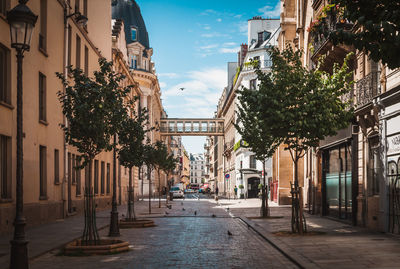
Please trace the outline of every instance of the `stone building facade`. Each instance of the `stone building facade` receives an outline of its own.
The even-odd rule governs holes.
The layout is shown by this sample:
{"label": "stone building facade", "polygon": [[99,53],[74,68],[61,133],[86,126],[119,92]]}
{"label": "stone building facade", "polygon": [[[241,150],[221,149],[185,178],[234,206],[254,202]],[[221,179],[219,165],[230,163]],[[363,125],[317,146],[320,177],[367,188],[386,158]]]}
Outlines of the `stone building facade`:
{"label": "stone building facade", "polygon": [[[84,0],[43,0],[27,2],[28,7],[39,17],[33,32],[30,51],[25,53],[23,82],[24,88],[23,102],[24,106],[23,122],[24,142],[24,210],[28,226],[54,221],[82,212],[85,180],[89,173],[88,168],[76,171],[78,151],[65,143],[60,124],[65,122],[57,95],[57,91],[63,91],[63,86],[60,80],[56,77],[55,72],[59,72],[70,78],[66,66],[80,67],[88,76],[98,69],[98,58],[104,58],[114,62],[114,69],[126,76],[124,85],[138,83],[139,87],[134,89],[131,94],[140,96],[141,107],[148,107],[152,127],[158,122],[163,111],[160,99],[160,89],[151,59],[152,50],[147,45],[136,44],[144,55],[142,59],[144,70],[136,70],[129,65],[130,53],[135,46],[127,44],[122,32],[118,28],[118,24],[124,28],[126,21],[112,22],[112,4],[108,1]],[[1,85],[0,112],[0,160],[1,166],[0,233],[11,232],[15,211],[16,143],[16,69],[15,50],[10,47],[9,26],[5,19],[5,11],[0,14],[0,55],[1,65],[8,68],[0,70],[6,81]],[[113,159],[112,152],[101,152],[95,159],[92,165],[92,171],[96,204],[99,209],[111,206],[113,170]],[[118,165],[116,169],[117,187],[117,198],[120,203],[126,202],[126,192],[128,176],[126,169]],[[86,25],[79,24],[76,19],[80,13],[89,19]],[[17,5],[18,0],[5,0],[7,10]],[[153,142],[160,138],[158,131],[154,130],[149,136]],[[133,0],[134,6],[130,6],[134,13],[141,12]],[[134,169],[135,186],[139,187],[137,180],[138,170]]]}
{"label": "stone building facade", "polygon": [[321,141],[319,147],[309,150],[304,159],[303,168],[304,196],[305,205],[311,213],[337,218],[355,225],[363,226],[374,230],[390,232],[399,232],[399,226],[398,222],[399,210],[398,199],[399,195],[397,182],[398,178],[398,163],[399,149],[397,141],[398,131],[398,108],[400,85],[400,78],[398,70],[391,70],[379,63],[373,62],[364,52],[355,50],[351,47],[339,44],[335,46],[328,40],[312,31],[312,23],[322,17],[326,18],[333,31],[339,27],[345,31],[356,31],[352,22],[344,21],[339,21],[337,15],[327,15],[323,8],[329,4],[327,0],[307,1],[282,0],[281,26],[283,34],[280,43],[280,49],[288,43],[295,47],[304,51],[303,64],[310,68],[314,68],[320,56],[325,55],[326,59],[321,68],[326,71],[331,71],[334,63],[341,63],[348,52],[355,53],[349,68],[353,69],[354,89],[349,95],[343,98],[352,98],[354,110],[354,118],[347,128],[338,131],[336,136],[328,137]]}

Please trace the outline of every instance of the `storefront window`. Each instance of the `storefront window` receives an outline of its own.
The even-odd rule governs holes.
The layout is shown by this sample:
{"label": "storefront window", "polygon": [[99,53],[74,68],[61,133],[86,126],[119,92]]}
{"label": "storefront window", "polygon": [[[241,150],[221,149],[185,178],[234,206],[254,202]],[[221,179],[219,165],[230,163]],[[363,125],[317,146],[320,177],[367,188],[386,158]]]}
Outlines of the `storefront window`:
{"label": "storefront window", "polygon": [[328,215],[343,219],[351,219],[352,201],[352,184],[351,163],[350,144],[347,143],[334,148],[325,150],[323,157],[324,182],[325,186],[325,214]]}

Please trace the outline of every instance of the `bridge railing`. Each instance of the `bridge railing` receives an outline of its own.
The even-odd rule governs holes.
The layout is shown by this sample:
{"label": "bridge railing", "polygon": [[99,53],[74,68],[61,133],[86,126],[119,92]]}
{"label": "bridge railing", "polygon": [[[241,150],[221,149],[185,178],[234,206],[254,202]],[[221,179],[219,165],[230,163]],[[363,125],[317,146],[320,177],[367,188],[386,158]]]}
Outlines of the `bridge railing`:
{"label": "bridge railing", "polygon": [[223,121],[219,120],[215,120],[199,119],[201,120],[193,119],[162,119],[160,126],[160,132],[164,134],[178,134],[197,135],[201,134],[210,135],[212,134],[219,135],[223,134],[224,130],[224,125]]}

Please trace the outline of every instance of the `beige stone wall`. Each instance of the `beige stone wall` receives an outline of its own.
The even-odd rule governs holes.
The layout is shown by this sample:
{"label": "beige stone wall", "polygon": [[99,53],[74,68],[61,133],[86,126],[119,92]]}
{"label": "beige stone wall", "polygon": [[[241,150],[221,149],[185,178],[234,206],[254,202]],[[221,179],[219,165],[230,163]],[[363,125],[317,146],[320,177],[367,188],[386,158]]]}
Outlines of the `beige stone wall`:
{"label": "beige stone wall", "polygon": [[[40,1],[29,1],[28,5],[35,14],[39,15],[39,19],[33,32],[30,51],[25,53],[24,62],[23,87],[24,93],[23,100],[24,162],[24,192],[25,214],[28,225],[38,224],[65,217],[67,205],[67,179],[64,174],[64,153],[63,133],[59,125],[63,120],[61,106],[57,97],[57,92],[62,90],[62,85],[56,76],[54,72],[63,72],[65,47],[64,40],[63,10],[62,1],[48,0],[47,33],[46,51],[39,50],[40,11]],[[75,66],[75,48],[76,34],[81,38],[81,68],[84,68],[85,51],[85,45],[89,52],[89,74],[98,67],[98,56],[104,56],[111,60],[111,27],[107,26],[111,20],[110,4],[106,1],[99,1],[90,0],[88,4],[89,17],[88,32],[76,25],[72,19],[67,20],[72,29],[71,63]],[[11,50],[11,106],[0,105],[0,134],[12,137],[12,157],[11,176],[12,201],[0,201],[0,233],[11,231],[15,207],[16,131],[16,65],[15,50],[10,48],[9,26],[3,17],[0,17],[0,43]],[[47,147],[46,159],[47,163],[47,197],[39,198],[39,145]],[[39,123],[39,102],[38,98],[39,78],[39,72],[46,76],[46,121]],[[82,196],[76,196],[76,185],[72,185],[71,192],[73,207],[80,211],[82,207]],[[59,150],[59,183],[54,182],[54,153],[55,149]],[[111,164],[110,176],[112,180],[112,153],[103,153],[95,158]],[[105,195],[98,198],[96,202],[99,207],[107,206],[110,201],[110,195]],[[11,0],[11,8],[17,4],[17,0]],[[73,148],[68,146],[68,152],[77,153]],[[82,172],[82,195],[84,183],[84,172]],[[103,51],[100,55],[96,47]],[[101,29],[99,29],[95,30],[100,24]]]}

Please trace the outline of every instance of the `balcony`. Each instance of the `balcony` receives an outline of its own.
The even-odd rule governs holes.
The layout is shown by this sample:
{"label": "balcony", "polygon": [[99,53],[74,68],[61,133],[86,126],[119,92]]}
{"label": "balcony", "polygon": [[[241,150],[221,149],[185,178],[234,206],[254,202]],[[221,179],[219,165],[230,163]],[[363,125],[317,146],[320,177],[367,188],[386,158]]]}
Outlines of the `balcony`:
{"label": "balcony", "polygon": [[[265,60],[263,61],[257,63],[259,64],[257,64],[260,69],[267,69],[271,68],[272,64],[272,60]],[[255,67],[251,62],[247,62],[243,64],[242,72],[243,71],[251,71],[255,69]],[[261,64],[262,62],[262,66]]]}
{"label": "balcony", "polygon": [[356,82],[355,89],[356,87],[356,102],[355,107],[358,108],[364,106],[369,103],[377,96],[381,94],[381,90],[379,81],[379,77],[380,73],[378,72],[371,72],[371,73]]}
{"label": "balcony", "polygon": [[312,61],[316,62],[321,55],[327,55],[327,61],[330,62],[330,61],[337,62],[338,59],[343,59],[352,49],[351,47],[344,45],[338,45],[334,46],[332,42],[329,39],[329,35],[334,31],[340,30],[345,31],[352,31],[354,24],[343,20],[338,17],[334,11],[332,13],[323,18],[318,21],[312,26],[310,26],[310,35],[312,38],[312,44],[311,57]]}

